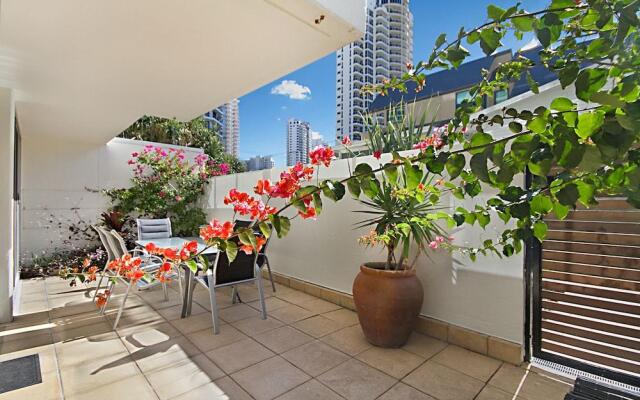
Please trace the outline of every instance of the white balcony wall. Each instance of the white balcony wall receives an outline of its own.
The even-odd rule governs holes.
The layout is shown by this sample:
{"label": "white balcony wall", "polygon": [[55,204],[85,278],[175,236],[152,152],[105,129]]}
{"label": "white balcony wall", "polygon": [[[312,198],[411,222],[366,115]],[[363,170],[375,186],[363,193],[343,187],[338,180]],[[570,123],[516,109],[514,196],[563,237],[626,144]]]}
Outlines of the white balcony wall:
{"label": "white balcony wall", "polygon": [[[101,215],[110,205],[107,197],[101,193],[102,190],[129,186],[133,168],[127,164],[132,152],[141,152],[148,142],[116,138],[105,144],[90,144],[52,138],[38,138],[30,136],[22,138],[22,193],[20,253],[24,263],[34,257],[49,254],[57,248],[70,249],[69,245],[64,243],[69,234],[69,224],[84,221],[89,224],[97,223]],[[164,148],[179,148],[185,151],[187,159],[191,160],[203,150],[198,149],[151,143]],[[72,243],[82,244],[76,237]]]}
{"label": "white balcony wall", "polygon": [[[443,251],[420,256],[417,266],[418,275],[424,287],[425,296],[422,311],[424,315],[517,343],[522,343],[523,331],[523,255],[519,254],[507,259],[500,259],[496,257],[480,257],[475,263],[459,254],[450,254]],[[315,221],[298,219],[293,220],[290,234],[282,239],[273,239],[270,244],[269,255],[273,270],[281,274],[345,293],[351,293],[353,281],[363,262],[384,260],[385,254],[379,249],[366,249],[357,244],[357,238],[370,229],[354,229],[354,224],[362,219],[362,215],[351,212],[362,207],[347,194],[344,199],[337,204],[325,198],[322,213]],[[265,177],[276,181],[282,169],[273,169],[216,178],[212,180],[208,202],[208,215],[220,219],[231,219],[234,211],[223,203],[224,196],[233,186],[243,191],[251,191],[257,180]],[[465,227],[453,232],[456,243],[468,245],[478,244],[483,240],[494,236],[505,226],[497,217],[485,230],[475,227]],[[336,160],[330,168],[321,170],[321,178],[342,178],[348,176],[348,160]],[[490,197],[491,193],[484,193],[473,200],[464,201],[464,206],[470,209],[475,202],[481,203]],[[460,201],[450,196],[443,201],[453,209],[458,206]],[[370,157],[358,159],[377,166],[378,161]]]}

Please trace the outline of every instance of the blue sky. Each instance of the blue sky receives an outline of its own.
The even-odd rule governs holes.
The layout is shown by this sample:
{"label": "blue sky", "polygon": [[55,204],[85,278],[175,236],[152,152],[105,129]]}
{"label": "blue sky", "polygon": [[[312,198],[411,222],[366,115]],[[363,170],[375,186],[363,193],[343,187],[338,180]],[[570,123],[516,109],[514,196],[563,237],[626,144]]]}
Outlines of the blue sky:
{"label": "blue sky", "polygon": [[[272,155],[279,167],[285,165],[286,121],[290,118],[297,118],[310,122],[312,131],[319,132],[329,144],[334,144],[335,130],[335,52],[292,73],[282,77],[240,98],[240,159],[246,159],[256,155]],[[495,0],[491,1],[465,0],[435,1],[431,0],[411,0],[410,7],[414,17],[414,62],[425,58],[429,55],[436,37],[442,32],[454,37],[461,26],[471,28],[484,22],[486,18],[486,5],[493,4],[506,8],[514,4],[516,0]],[[547,4],[549,0],[525,0],[521,2],[527,10],[534,11],[541,9]],[[505,48],[517,49],[531,40],[532,35],[518,42],[512,37],[504,41]],[[470,47],[471,59],[484,56],[478,46]],[[282,92],[290,93],[291,95],[277,94]]]}

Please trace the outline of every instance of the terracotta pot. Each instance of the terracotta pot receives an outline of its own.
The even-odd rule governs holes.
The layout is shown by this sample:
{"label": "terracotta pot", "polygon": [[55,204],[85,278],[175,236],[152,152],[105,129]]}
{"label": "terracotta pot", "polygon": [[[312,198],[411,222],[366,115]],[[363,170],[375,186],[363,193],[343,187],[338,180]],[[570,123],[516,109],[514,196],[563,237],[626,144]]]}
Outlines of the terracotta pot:
{"label": "terracotta pot", "polygon": [[367,340],[374,345],[382,347],[395,348],[405,344],[415,327],[422,304],[424,295],[422,284],[416,276],[415,270],[384,270],[384,263],[369,263],[360,267],[360,271],[353,284],[353,295],[359,321]]}

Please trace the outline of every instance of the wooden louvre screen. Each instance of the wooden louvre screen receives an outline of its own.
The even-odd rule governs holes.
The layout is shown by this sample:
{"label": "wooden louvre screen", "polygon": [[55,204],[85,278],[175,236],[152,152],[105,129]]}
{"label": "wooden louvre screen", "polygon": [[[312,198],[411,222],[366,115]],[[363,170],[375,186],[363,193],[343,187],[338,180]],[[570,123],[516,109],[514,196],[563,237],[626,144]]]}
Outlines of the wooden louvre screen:
{"label": "wooden louvre screen", "polygon": [[549,230],[541,252],[541,288],[540,292],[541,324],[540,350],[602,368],[610,369],[636,377],[640,377],[640,210],[633,208],[622,198],[600,198],[598,206],[589,209],[579,208],[569,214],[565,220],[547,219]]}

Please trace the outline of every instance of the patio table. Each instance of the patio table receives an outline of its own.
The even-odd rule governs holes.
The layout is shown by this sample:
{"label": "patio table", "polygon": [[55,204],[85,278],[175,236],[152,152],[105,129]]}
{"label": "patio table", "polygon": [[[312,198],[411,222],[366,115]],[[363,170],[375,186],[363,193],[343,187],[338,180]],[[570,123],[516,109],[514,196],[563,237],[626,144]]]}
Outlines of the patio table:
{"label": "patio table", "polygon": [[[144,240],[135,240],[136,245],[143,247],[150,243],[154,243],[157,247],[166,248],[170,248],[180,250],[184,244],[184,243],[195,240],[198,244],[198,252],[202,252],[202,255],[207,256],[215,255],[217,252],[217,248],[209,248],[205,250],[206,245],[202,239],[198,237],[173,237],[169,238],[165,238]],[[188,301],[190,292],[192,289],[192,282],[193,272],[187,265],[181,264],[185,271],[183,286],[183,296],[181,317],[184,318],[190,315],[191,311],[191,305]]]}

